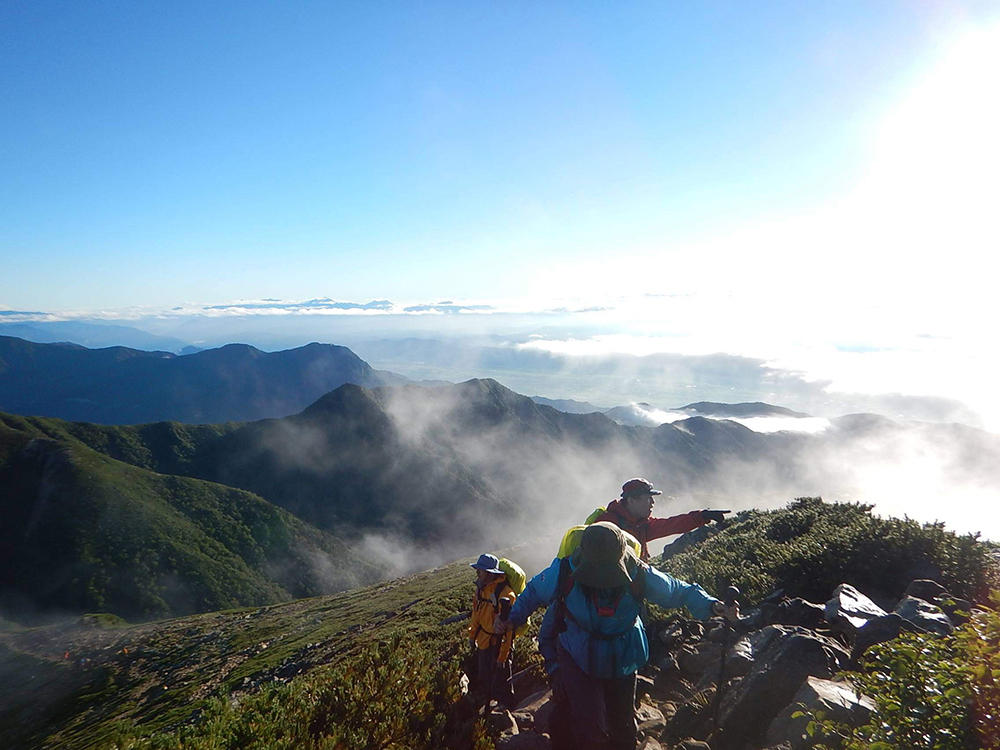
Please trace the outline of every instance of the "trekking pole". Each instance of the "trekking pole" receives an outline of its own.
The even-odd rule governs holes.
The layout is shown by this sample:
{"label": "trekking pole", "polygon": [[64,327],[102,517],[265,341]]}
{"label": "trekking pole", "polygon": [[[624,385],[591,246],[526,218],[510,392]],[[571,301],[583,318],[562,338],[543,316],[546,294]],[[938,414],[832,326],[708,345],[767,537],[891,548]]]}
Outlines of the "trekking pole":
{"label": "trekking pole", "polygon": [[[725,670],[725,661],[731,627],[730,623],[728,618],[724,616],[723,632],[722,637],[722,648],[719,673],[714,701],[714,724],[717,731],[719,727],[719,714],[721,703]],[[729,586],[725,592],[723,601],[727,608],[731,607],[736,603],[740,593],[739,589],[734,586]]]}
{"label": "trekking pole", "polygon": [[[496,678],[496,663],[494,658],[490,658],[487,662],[490,666],[490,674],[487,683],[487,688],[483,715],[488,717],[490,713],[490,705],[492,701],[493,691],[493,685]],[[493,653],[493,647],[495,636],[491,636],[489,649],[491,657]]]}

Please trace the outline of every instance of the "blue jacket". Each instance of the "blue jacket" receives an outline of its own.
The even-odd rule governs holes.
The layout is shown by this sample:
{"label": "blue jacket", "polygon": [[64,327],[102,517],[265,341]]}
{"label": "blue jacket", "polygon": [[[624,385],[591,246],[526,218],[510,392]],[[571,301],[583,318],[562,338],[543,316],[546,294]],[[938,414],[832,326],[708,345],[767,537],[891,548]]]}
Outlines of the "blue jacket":
{"label": "blue jacket", "polygon": [[[634,598],[627,588],[622,595],[613,590],[600,590],[597,596],[597,605],[613,605],[619,596],[613,616],[599,616],[594,601],[586,596],[582,586],[575,584],[566,598],[566,631],[558,635],[558,641],[585,673],[598,678],[622,677],[634,673],[648,661],[648,643],[640,614],[641,603]],[[699,619],[709,619],[714,600],[700,586],[677,580],[653,568],[645,568],[639,575],[645,575],[645,596],[647,600],[664,608],[686,607],[693,616]],[[557,600],[560,559],[556,558],[550,566],[530,580],[511,610],[510,619],[515,626],[522,624],[538,608],[551,606]],[[543,623],[553,625],[549,610]],[[594,637],[591,633],[606,635],[611,638]]]}

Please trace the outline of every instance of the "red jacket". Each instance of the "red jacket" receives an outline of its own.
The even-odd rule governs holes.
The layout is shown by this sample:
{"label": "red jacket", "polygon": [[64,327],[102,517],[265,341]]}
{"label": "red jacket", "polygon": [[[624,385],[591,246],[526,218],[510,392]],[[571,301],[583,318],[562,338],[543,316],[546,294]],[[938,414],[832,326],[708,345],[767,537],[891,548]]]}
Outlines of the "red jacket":
{"label": "red jacket", "polygon": [[642,559],[647,562],[650,558],[647,542],[668,536],[687,532],[705,525],[701,510],[695,510],[685,514],[664,518],[651,517],[642,519],[636,519],[630,515],[621,499],[616,499],[609,504],[605,513],[598,517],[594,521],[609,521],[636,537],[642,545]]}

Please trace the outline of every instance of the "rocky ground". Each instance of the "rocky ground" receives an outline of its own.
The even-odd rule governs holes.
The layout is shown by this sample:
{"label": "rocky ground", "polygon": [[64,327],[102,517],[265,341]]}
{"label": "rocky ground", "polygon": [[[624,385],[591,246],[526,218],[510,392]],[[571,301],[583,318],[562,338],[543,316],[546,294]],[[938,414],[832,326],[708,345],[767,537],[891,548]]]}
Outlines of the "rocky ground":
{"label": "rocky ground", "polygon": [[[858,658],[872,645],[894,638],[906,630],[946,634],[962,621],[970,604],[954,598],[934,581],[913,580],[901,601],[877,603],[846,583],[837,587],[825,605],[783,597],[779,592],[749,611],[736,626],[727,626],[721,619],[703,623],[675,616],[653,623],[649,630],[651,662],[639,673],[636,698],[641,750],[675,749],[748,750],[798,750],[812,746],[805,728],[810,718],[798,714],[802,711],[821,711],[834,720],[855,725],[866,723],[875,704],[837,674],[856,667]],[[522,700],[513,711],[494,709],[488,720],[499,736],[498,750],[540,750],[551,747],[548,724],[552,709],[551,690],[543,689]]]}

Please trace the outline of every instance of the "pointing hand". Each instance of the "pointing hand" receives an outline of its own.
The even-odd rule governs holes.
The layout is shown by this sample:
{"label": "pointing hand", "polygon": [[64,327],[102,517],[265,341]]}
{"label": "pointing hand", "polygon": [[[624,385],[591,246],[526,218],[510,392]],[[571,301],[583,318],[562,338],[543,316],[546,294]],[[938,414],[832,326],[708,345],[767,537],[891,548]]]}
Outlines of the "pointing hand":
{"label": "pointing hand", "polygon": [[707,523],[714,521],[718,524],[724,523],[726,519],[725,516],[732,512],[729,510],[721,510],[703,509],[701,511],[703,523]]}

